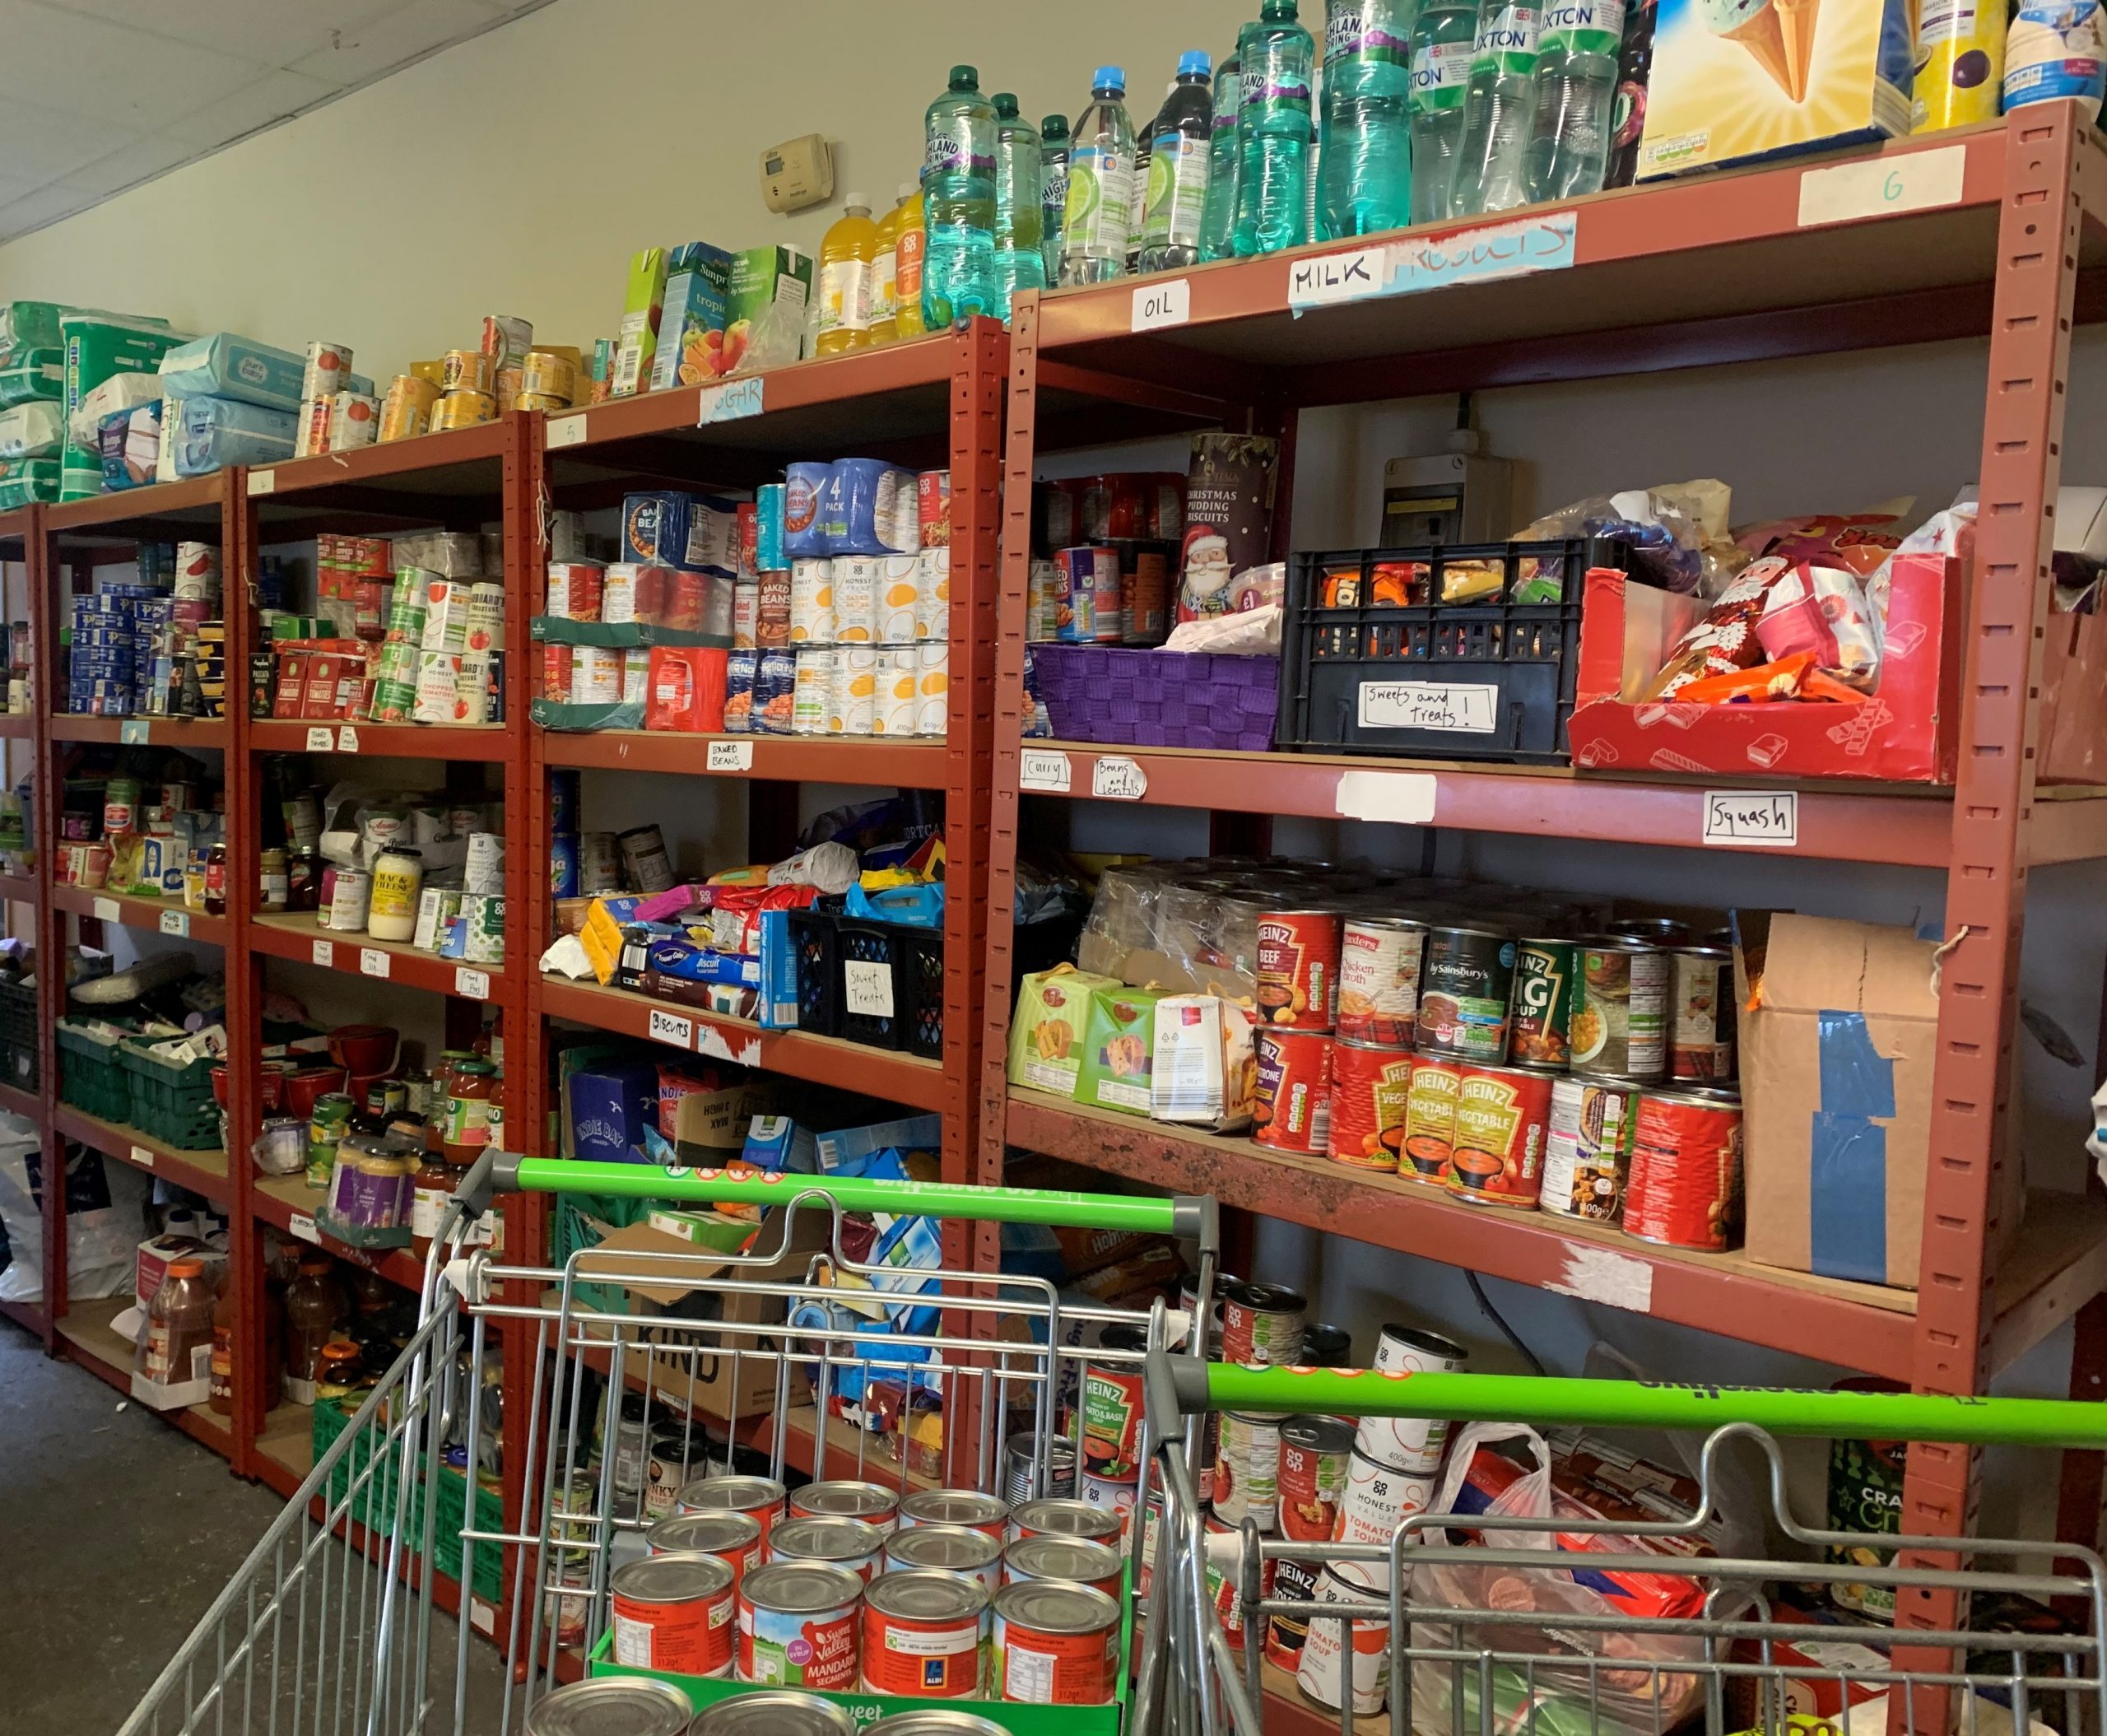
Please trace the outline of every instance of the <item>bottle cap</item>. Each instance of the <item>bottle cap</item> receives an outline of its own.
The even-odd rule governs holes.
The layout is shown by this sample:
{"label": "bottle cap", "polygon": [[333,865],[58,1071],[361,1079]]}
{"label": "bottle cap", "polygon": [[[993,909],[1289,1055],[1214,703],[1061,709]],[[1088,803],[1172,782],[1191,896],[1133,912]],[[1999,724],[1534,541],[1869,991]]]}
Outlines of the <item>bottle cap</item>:
{"label": "bottle cap", "polygon": [[993,95],[992,103],[999,119],[1016,119],[1019,114],[1018,100],[1013,93],[1004,92]]}
{"label": "bottle cap", "polygon": [[1203,77],[1210,77],[1212,71],[1212,59],[1208,54],[1200,51],[1188,51],[1180,55],[1176,71],[1179,76],[1195,75]]}
{"label": "bottle cap", "polygon": [[969,91],[977,89],[977,68],[970,65],[956,65],[951,70],[949,79],[950,88],[956,91]]}
{"label": "bottle cap", "polygon": [[897,193],[898,201],[904,202],[918,194],[920,189],[919,181],[901,183],[898,184]]}
{"label": "bottle cap", "polygon": [[1113,66],[1099,67],[1093,76],[1093,91],[1109,89],[1119,94],[1124,94],[1125,77],[1123,68]]}
{"label": "bottle cap", "polygon": [[1068,137],[1068,123],[1064,114],[1045,115],[1041,123],[1042,137],[1051,139],[1061,139]]}
{"label": "bottle cap", "polygon": [[852,212],[861,208],[867,215],[869,210],[868,201],[862,193],[850,192],[844,197],[844,209]]}

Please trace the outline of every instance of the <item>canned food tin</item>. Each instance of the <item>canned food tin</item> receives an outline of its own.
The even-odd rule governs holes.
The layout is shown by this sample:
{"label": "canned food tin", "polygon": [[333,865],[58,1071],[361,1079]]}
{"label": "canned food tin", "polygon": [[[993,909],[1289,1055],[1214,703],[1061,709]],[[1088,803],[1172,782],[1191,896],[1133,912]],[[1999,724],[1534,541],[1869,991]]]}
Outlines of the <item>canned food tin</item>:
{"label": "canned food tin", "polygon": [[[974,1490],[940,1489],[919,1492],[905,1496],[899,1504],[896,1518],[901,1529],[924,1526],[971,1529],[999,1539],[1005,1535],[1011,1506],[1000,1496]],[[1073,1468],[1073,1444],[1063,1441],[1067,1451],[1067,1467],[1072,1488]]]}
{"label": "canned food tin", "polygon": [[481,393],[493,393],[495,357],[480,350],[453,349],[445,352],[441,363],[441,389],[445,392],[468,391]]}
{"label": "canned food tin", "polygon": [[896,1492],[874,1482],[849,1480],[834,1480],[809,1483],[788,1495],[787,1512],[793,1518],[850,1518],[868,1522],[883,1535],[890,1534],[896,1526],[900,1501]]}
{"label": "canned food tin", "polygon": [[686,1696],[670,1683],[644,1678],[609,1676],[580,1681],[556,1688],[537,1701],[526,1711],[522,1736],[684,1736],[695,1714]]}
{"label": "canned food tin", "polygon": [[495,398],[491,393],[463,390],[445,393],[433,409],[430,431],[440,432],[484,425],[495,419],[497,412]]}
{"label": "canned food tin", "polygon": [[640,574],[649,570],[631,562],[615,562],[605,568],[598,618],[607,623],[619,625],[632,624],[636,621]]}
{"label": "canned food tin", "polygon": [[1374,1171],[1393,1171],[1398,1167],[1407,1117],[1415,1058],[1409,1051],[1341,1039],[1334,1040],[1332,1055],[1333,1083],[1328,1149],[1333,1161]]}
{"label": "canned food tin", "polygon": [[880,567],[877,640],[882,645],[907,645],[917,640],[919,556],[902,555],[881,557]]}
{"label": "canned food tin", "polygon": [[900,1696],[951,1699],[975,1698],[980,1693],[983,1650],[991,1630],[990,1593],[976,1580],[947,1571],[924,1570],[886,1574],[867,1587],[863,1603],[861,1682],[864,1692]]}
{"label": "canned food tin", "polygon": [[1119,1522],[1119,1546],[1123,1548],[1130,1531],[1138,1492],[1137,1478],[1116,1478],[1095,1475],[1086,1468],[1078,1475],[1079,1498],[1088,1506],[1115,1516]]}
{"label": "canned food tin", "polygon": [[1639,1239],[1685,1248],[1717,1251],[1733,1247],[1739,1240],[1742,1197],[1742,1113],[1739,1101],[1723,1093],[1647,1091],[1638,1096],[1622,1226]]}
{"label": "canned food tin", "polygon": [[1674,1078],[1701,1082],[1729,1080],[1735,1075],[1734,1046],[1737,1007],[1733,956],[1729,949],[1698,947],[1677,949],[1672,956],[1672,991],[1669,1020],[1669,1073]]}
{"label": "canned food tin", "polygon": [[[1084,1471],[1092,1477],[1116,1481],[1129,1480],[1138,1474],[1143,1412],[1143,1371],[1139,1361],[1117,1363],[1086,1361],[1080,1387]],[[1147,1333],[1133,1325],[1111,1325],[1105,1329],[1101,1339],[1104,1348],[1140,1353],[1147,1349]]]}
{"label": "canned food tin", "polygon": [[[1367,1416],[1359,1420],[1354,1439],[1355,1449],[1372,1462],[1400,1469],[1412,1476],[1431,1478],[1439,1468],[1445,1448],[1449,1426],[1444,1418]],[[1462,1346],[1439,1334],[1393,1322],[1382,1328],[1374,1361],[1374,1371],[1389,1376],[1407,1376],[1421,1371],[1456,1372],[1467,1367],[1467,1354]]]}
{"label": "canned food tin", "polygon": [[1603,925],[1606,935],[1639,940],[1658,947],[1676,948],[1689,945],[1694,938],[1689,924],[1681,919],[1663,915],[1619,919]]}
{"label": "canned food tin", "polygon": [[624,883],[621,835],[603,831],[583,833],[577,841],[578,884],[579,892],[584,896],[621,890]]}
{"label": "canned food tin", "polygon": [[1572,1026],[1571,1067],[1575,1073],[1648,1081],[1663,1078],[1667,1070],[1666,1019],[1670,975],[1670,954],[1643,941],[1611,937],[1584,942],[1580,946]]}
{"label": "canned food tin", "polygon": [[1223,1523],[1236,1526],[1248,1520],[1262,1531],[1272,1530],[1277,1513],[1279,1459],[1281,1446],[1279,1417],[1225,1412],[1221,1414],[1213,1476],[1213,1511]]}
{"label": "canned food tin", "polygon": [[[1066,1436],[1054,1436],[1044,1442],[1043,1453],[1033,1433],[1023,1430],[1010,1436],[1006,1443],[1006,1492],[1010,1510],[1035,1499],[1035,1476],[1043,1467],[1044,1491],[1050,1498],[1072,1497],[1076,1488],[1077,1457],[1074,1442]],[[1007,1539],[1018,1534],[1011,1523],[1012,1511],[1005,1510],[1002,1534]]]}
{"label": "canned food tin", "polygon": [[888,1573],[921,1569],[937,1570],[977,1580],[991,1595],[1002,1584],[1002,1566],[1006,1548],[1000,1538],[963,1525],[905,1524],[886,1540],[883,1565]]}
{"label": "canned food tin", "polygon": [[1123,1527],[1118,1514],[1076,1498],[1049,1497],[1026,1501],[1013,1506],[1007,1524],[1008,1542],[1022,1537],[1046,1534],[1081,1538],[1109,1543],[1117,1538]]}
{"label": "canned food tin", "polygon": [[948,735],[949,719],[948,644],[919,644],[916,648],[917,695],[914,733],[923,738],[942,738]]}
{"label": "canned food tin", "polygon": [[1505,1059],[1516,946],[1512,934],[1502,929],[1460,924],[1436,926],[1430,929],[1417,1010],[1417,1046],[1420,1050],[1497,1063]]}
{"label": "canned food tin", "polygon": [[1463,1069],[1459,1063],[1423,1056],[1416,1057],[1408,1091],[1400,1174],[1431,1182],[1445,1183],[1449,1171],[1455,1132],[1455,1111]]}
{"label": "canned food tin", "polygon": [[747,1572],[763,1564],[765,1552],[760,1521],[752,1513],[722,1510],[674,1514],[656,1523],[644,1533],[646,1545],[653,1554],[701,1552],[724,1560],[733,1571],[734,1589]]}
{"label": "canned food tin", "polygon": [[915,572],[916,593],[912,613],[914,640],[926,643],[948,640],[950,635],[950,582],[951,551],[948,547],[926,547],[916,556]]}
{"label": "canned food tin", "polygon": [[844,556],[833,561],[833,589],[836,643],[869,645],[877,642],[882,562],[875,556]]}
{"label": "canned food tin", "polygon": [[[1077,547],[1058,549],[1054,557],[1052,610],[1054,640],[1063,642],[1091,643],[1098,638],[1097,610],[1100,597],[1118,598],[1119,579],[1117,552],[1109,547]],[[1113,639],[1115,643],[1122,635],[1115,601],[1113,605]]]}
{"label": "canned food tin", "polygon": [[1123,1561],[1119,1551],[1104,1543],[1084,1539],[1044,1534],[1017,1539],[1002,1552],[1001,1563],[1003,1584],[1026,1580],[1049,1580],[1086,1585],[1116,1599],[1123,1594]]}
{"label": "canned food tin", "polygon": [[791,566],[788,642],[793,645],[834,644],[837,631],[834,564],[830,559],[798,559]]}
{"label": "canned food tin", "polygon": [[1639,1087],[1635,1082],[1565,1077],[1553,1080],[1540,1204],[1547,1212],[1598,1222],[1614,1222],[1617,1217],[1629,1167]]}
{"label": "canned food tin", "polygon": [[593,622],[601,620],[607,569],[598,562],[556,562],[547,567],[546,612],[553,617]]}
{"label": "canned food tin", "polygon": [[[1284,1670],[1293,1672],[1298,1669],[1301,1654],[1309,1627],[1306,1613],[1279,1611],[1270,1617],[1263,1650],[1267,1661]],[[1276,1601],[1305,1603],[1314,1601],[1318,1581],[1323,1571],[1323,1563],[1286,1557],[1275,1561],[1272,1597]]]}
{"label": "canned food tin", "polygon": [[770,1563],[746,1574],[738,1591],[737,1678],[743,1682],[835,1691],[853,1691],[858,1678],[858,1612],[864,1586],[855,1574],[822,1562],[794,1561]]}
{"label": "canned food tin", "polygon": [[1306,910],[1270,912],[1261,915],[1258,924],[1256,987],[1258,1017],[1272,1026],[1303,1030],[1328,1030],[1334,1024],[1341,944],[1340,917],[1333,911]]}
{"label": "canned food tin", "polygon": [[1283,1287],[1232,1278],[1225,1280],[1221,1290],[1221,1361],[1246,1366],[1293,1366],[1300,1362],[1307,1302],[1301,1292]]}
{"label": "canned food tin", "polygon": [[381,410],[381,399],[370,394],[346,391],[338,393],[332,398],[328,450],[337,453],[357,450],[375,444]]}
{"label": "canned food tin", "polygon": [[733,649],[728,655],[723,728],[726,733],[750,734],[754,728],[752,709],[759,657],[753,649]]}
{"label": "canned food tin", "polygon": [[1389,1692],[1390,1636],[1388,1620],[1357,1619],[1352,1623],[1351,1654],[1347,1650],[1346,1623],[1324,1618],[1324,1607],[1328,1604],[1381,1603],[1387,1597],[1387,1588],[1378,1584],[1377,1564],[1356,1560],[1328,1563],[1319,1575],[1297,1667],[1296,1683],[1304,1693],[1324,1706],[1341,1709],[1349,1703],[1354,1716],[1370,1716],[1382,1708]]}
{"label": "canned food tin", "polygon": [[740,579],[734,584],[733,597],[732,649],[749,649],[757,648],[760,599],[760,580]]}
{"label": "canned food tin", "polygon": [[565,406],[577,402],[578,365],[570,357],[546,351],[529,351],[523,359],[520,390],[523,394],[542,395],[559,398]]}
{"label": "canned food tin", "polygon": [[1427,924],[1411,919],[1351,918],[1342,924],[1337,970],[1337,1033],[1340,1037],[1388,1047],[1410,1048],[1415,1041],[1419,987],[1427,935]]}
{"label": "canned food tin", "polygon": [[774,1524],[767,1538],[770,1562],[793,1561],[821,1561],[846,1569],[867,1585],[877,1571],[883,1551],[885,1534],[875,1524],[856,1518],[786,1516]]}
{"label": "canned food tin", "polygon": [[1455,1131],[1449,1179],[1450,1190],[1461,1198],[1519,1205],[1534,1205],[1542,1184],[1542,1156],[1550,1116],[1551,1075],[1521,1068],[1472,1066],[1463,1068],[1455,1110]]}
{"label": "canned food tin", "polygon": [[723,1510],[746,1513],[755,1518],[760,1525],[765,1543],[774,1524],[784,1511],[787,1494],[782,1483],[774,1479],[754,1476],[731,1475],[700,1478],[679,1489],[676,1497],[676,1511],[681,1514]]}
{"label": "canned food tin", "polygon": [[735,1626],[734,1575],[730,1564],[713,1553],[650,1554],[613,1568],[609,1577],[613,1657],[619,1665],[707,1678],[727,1675],[732,1666]]}
{"label": "canned food tin", "polygon": [[866,645],[845,645],[836,649],[835,673],[829,700],[828,733],[865,738],[876,733],[878,665],[881,653],[878,648]]}
{"label": "canned food tin", "polygon": [[[550,1589],[544,1599],[544,1621],[558,1645],[576,1647],[584,1645],[592,1604],[594,1571],[593,1555],[583,1548],[565,1548],[556,1551],[557,1588]],[[535,1717],[530,1713],[526,1728],[530,1733],[536,1728]],[[539,1713],[548,1702],[543,1701],[534,1709]]]}
{"label": "canned food tin", "polygon": [[914,735],[919,710],[919,691],[918,648],[913,645],[881,647],[879,651],[877,691],[873,709],[873,734],[898,738]]}
{"label": "canned food tin", "polygon": [[[570,408],[570,401],[554,394],[522,393],[514,395],[512,407],[517,410],[555,413]],[[500,374],[500,384],[505,376]]]}
{"label": "canned food tin", "polygon": [[1085,1706],[1107,1705],[1114,1697],[1119,1669],[1119,1605],[1114,1599],[1091,1588],[1054,1581],[1021,1580],[1004,1587],[994,1598],[991,1696],[1012,1702]]}
{"label": "canned food tin", "polygon": [[1354,1431],[1344,1422],[1332,1417],[1299,1417],[1282,1421],[1278,1428],[1277,1512],[1280,1532],[1290,1540],[1328,1542],[1333,1538],[1355,1440]]}
{"label": "canned food tin", "polygon": [[324,919],[319,925],[337,933],[359,933],[365,929],[370,909],[371,877],[366,871],[337,867],[334,871],[330,897],[323,911]]}
{"label": "canned food tin", "polygon": [[378,440],[384,444],[421,435],[428,431],[431,411],[439,397],[438,387],[412,375],[400,375],[392,379],[382,406]]}
{"label": "canned food tin", "polygon": [[1260,1026],[1254,1033],[1255,1082],[1253,1137],[1257,1143],[1278,1149],[1314,1155],[1323,1155],[1328,1146],[1333,1039],[1328,1032]]}
{"label": "canned food tin", "polygon": [[718,1701],[695,1713],[687,1736],[857,1736],[858,1724],[844,1707],[810,1694],[794,1691],[778,1690],[744,1693]]}
{"label": "canned food tin", "polygon": [[791,711],[791,733],[802,737],[826,734],[837,665],[837,652],[830,646],[802,646],[795,654],[795,677]]}
{"label": "canned food tin", "polygon": [[917,477],[917,508],[920,538],[923,547],[947,547],[951,543],[951,477],[948,468],[920,472]]}
{"label": "canned food tin", "polygon": [[1563,1068],[1570,1059],[1570,1027],[1574,994],[1576,946],[1568,939],[1533,938],[1518,941],[1510,1031],[1510,1056],[1517,1063]]}
{"label": "canned food tin", "polygon": [[619,844],[627,883],[646,894],[656,895],[670,890],[676,882],[660,827],[654,823],[632,828],[619,835]]}
{"label": "canned food tin", "polygon": [[572,687],[573,702],[582,705],[612,705],[621,703],[623,677],[622,656],[619,650],[598,647],[580,646],[574,649]]}
{"label": "canned food tin", "polygon": [[1373,1459],[1356,1448],[1350,1457],[1347,1486],[1341,1502],[1339,1525],[1335,1541],[1388,1546],[1402,1520],[1426,1509],[1433,1498],[1434,1484],[1430,1476],[1414,1473]]}
{"label": "canned food tin", "polygon": [[764,650],[757,663],[751,712],[753,733],[786,737],[793,733],[797,654],[786,646]]}

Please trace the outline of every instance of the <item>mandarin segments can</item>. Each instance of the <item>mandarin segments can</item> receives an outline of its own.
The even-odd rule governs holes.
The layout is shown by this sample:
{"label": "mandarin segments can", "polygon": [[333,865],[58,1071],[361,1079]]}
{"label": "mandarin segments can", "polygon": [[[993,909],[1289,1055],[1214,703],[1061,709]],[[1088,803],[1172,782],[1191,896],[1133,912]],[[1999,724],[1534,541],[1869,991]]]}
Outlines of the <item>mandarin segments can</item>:
{"label": "mandarin segments can", "polygon": [[860,1678],[865,1692],[927,1699],[978,1698],[981,1692],[983,1655],[991,1631],[990,1594],[979,1580],[937,1569],[886,1573],[870,1585],[863,1596]]}

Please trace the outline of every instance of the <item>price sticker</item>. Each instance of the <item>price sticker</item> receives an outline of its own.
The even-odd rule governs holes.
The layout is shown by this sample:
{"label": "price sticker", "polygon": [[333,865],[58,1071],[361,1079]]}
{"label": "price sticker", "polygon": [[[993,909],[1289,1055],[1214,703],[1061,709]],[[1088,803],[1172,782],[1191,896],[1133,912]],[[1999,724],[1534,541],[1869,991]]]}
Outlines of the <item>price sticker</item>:
{"label": "price sticker", "polygon": [[191,933],[189,913],[184,910],[170,910],[161,912],[159,919],[159,930],[164,934],[186,938]]}
{"label": "price sticker", "polygon": [[390,956],[386,951],[368,947],[360,949],[360,970],[363,975],[386,980],[390,975]]}
{"label": "price sticker", "polygon": [[1797,792],[1707,791],[1705,797],[1702,840],[1705,845],[1797,847]]}
{"label": "price sticker", "polygon": [[753,762],[754,745],[751,740],[713,741],[707,746],[706,768],[710,772],[742,772],[751,770]]}
{"label": "price sticker", "polygon": [[491,985],[487,972],[465,967],[457,967],[455,980],[455,993],[458,997],[485,1001],[489,998]]}
{"label": "price sticker", "polygon": [[355,754],[360,751],[359,736],[356,728],[346,725],[338,730],[337,738],[337,747],[339,753]]}
{"label": "price sticker", "polygon": [[335,733],[328,727],[309,727],[306,731],[305,748],[307,752],[327,753],[335,751]]}
{"label": "price sticker", "polygon": [[1963,198],[1967,150],[1956,144],[1944,148],[1887,156],[1803,173],[1799,184],[1798,226],[1815,226],[1958,204]]}
{"label": "price sticker", "polygon": [[845,1010],[859,1016],[877,1018],[890,1018],[895,1016],[892,969],[889,964],[850,960],[843,962]]}
{"label": "price sticker", "polygon": [[129,719],[120,722],[119,741],[121,745],[147,745],[150,742],[151,725],[146,719]]}
{"label": "price sticker", "polygon": [[96,896],[92,899],[92,915],[96,920],[111,923],[120,922],[122,916],[121,907],[115,899],[105,896]]}
{"label": "price sticker", "polygon": [[691,1019],[653,1007],[649,1014],[648,1035],[652,1040],[667,1044],[684,1049],[692,1049],[694,1045],[694,1024]]}
{"label": "price sticker", "polygon": [[1147,284],[1135,289],[1133,295],[1129,330],[1135,333],[1185,324],[1190,319],[1190,281],[1182,277],[1165,282]]}
{"label": "price sticker", "polygon": [[545,448],[551,449],[564,448],[584,442],[587,436],[588,416],[580,412],[571,415],[549,418],[545,424]]}
{"label": "price sticker", "polygon": [[319,1245],[321,1239],[314,1218],[310,1215],[300,1212],[295,1212],[291,1215],[287,1226],[290,1233],[295,1237]]}
{"label": "price sticker", "polygon": [[1094,763],[1092,773],[1092,796],[1097,799],[1139,801],[1145,797],[1148,787],[1146,772],[1139,763],[1126,756],[1099,756]]}
{"label": "price sticker", "polygon": [[275,491],[275,470],[266,468],[249,470],[246,481],[246,494],[251,497],[271,495]]}
{"label": "price sticker", "polygon": [[151,1171],[155,1166],[155,1154],[151,1149],[139,1144],[133,1144],[130,1148],[130,1160],[133,1165]]}
{"label": "price sticker", "polygon": [[701,426],[759,416],[763,413],[765,377],[758,376],[702,388],[698,393],[696,426]]}
{"label": "price sticker", "polygon": [[315,965],[332,968],[334,963],[333,942],[324,940],[317,940],[313,942],[311,955],[312,962]]}
{"label": "price sticker", "polygon": [[1021,751],[1020,759],[1020,786],[1022,790],[1063,794],[1069,794],[1072,788],[1072,772],[1069,757],[1065,752],[1027,749]]}

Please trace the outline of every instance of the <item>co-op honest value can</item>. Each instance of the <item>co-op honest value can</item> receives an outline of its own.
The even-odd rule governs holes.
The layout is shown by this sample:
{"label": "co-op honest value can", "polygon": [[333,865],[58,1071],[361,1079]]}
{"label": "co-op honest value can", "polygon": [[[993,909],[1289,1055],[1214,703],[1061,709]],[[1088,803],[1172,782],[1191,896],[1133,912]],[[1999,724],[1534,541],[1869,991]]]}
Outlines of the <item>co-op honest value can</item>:
{"label": "co-op honest value can", "polygon": [[1248,1520],[1262,1531],[1272,1530],[1277,1514],[1281,1441],[1279,1417],[1226,1411],[1221,1417],[1212,1485],[1213,1514],[1225,1524],[1240,1524]]}
{"label": "co-op honest value can", "polygon": [[1295,1417],[1281,1422],[1278,1431],[1277,1512],[1280,1533],[1289,1540],[1323,1542],[1333,1538],[1345,1488],[1355,1438],[1355,1431],[1342,1421],[1328,1417]]}
{"label": "co-op honest value can", "polygon": [[1300,1361],[1308,1303],[1303,1294],[1285,1287],[1237,1279],[1227,1279],[1221,1286],[1222,1361],[1248,1366],[1294,1366]]}

